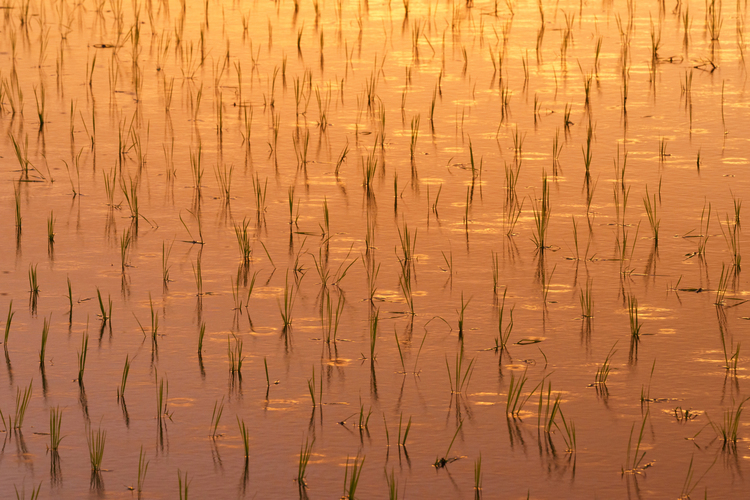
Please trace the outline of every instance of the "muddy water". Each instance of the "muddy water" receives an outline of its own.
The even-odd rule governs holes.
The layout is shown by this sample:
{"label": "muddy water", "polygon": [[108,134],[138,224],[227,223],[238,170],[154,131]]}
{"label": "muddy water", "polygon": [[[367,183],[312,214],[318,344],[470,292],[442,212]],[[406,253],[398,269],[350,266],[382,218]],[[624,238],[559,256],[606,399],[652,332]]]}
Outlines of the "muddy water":
{"label": "muddy water", "polygon": [[[400,498],[561,498],[663,498],[691,494],[723,498],[741,496],[747,450],[745,419],[739,418],[737,441],[724,442],[725,414],[744,400],[745,357],[741,344],[749,312],[741,269],[743,199],[747,184],[745,5],[657,4],[566,3],[459,4],[413,2],[404,4],[215,2],[201,3],[8,3],[2,10],[2,265],[0,308],[13,307],[0,392],[4,420],[0,472],[4,494],[40,487],[40,498],[137,497],[140,451],[148,465],[142,485],[142,498],[178,498],[178,475],[195,497],[334,498],[350,494],[353,461],[364,462],[354,497],[386,498],[392,476]],[[88,441],[96,430],[107,431],[100,473],[92,473]],[[57,453],[50,452],[50,410],[60,407],[62,440]],[[312,442],[304,489],[297,482],[300,447]],[[24,421],[17,421],[16,397],[32,385]],[[508,393],[522,381],[519,406],[508,405]],[[131,364],[123,398],[118,398],[126,357]],[[243,260],[237,233],[247,233],[248,259]],[[45,319],[50,326],[43,361],[40,354]],[[85,370],[79,380],[79,357],[87,337]],[[481,490],[475,491],[475,468],[481,455]],[[30,268],[35,270],[39,293],[30,292]],[[610,359],[606,384],[595,377]]]}

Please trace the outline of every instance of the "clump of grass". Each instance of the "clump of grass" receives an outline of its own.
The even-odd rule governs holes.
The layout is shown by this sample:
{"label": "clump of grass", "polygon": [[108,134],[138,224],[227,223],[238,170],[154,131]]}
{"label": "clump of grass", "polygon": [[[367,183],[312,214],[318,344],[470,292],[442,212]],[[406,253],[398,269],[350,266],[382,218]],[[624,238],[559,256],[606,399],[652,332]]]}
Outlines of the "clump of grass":
{"label": "clump of grass", "polygon": [[64,436],[61,436],[62,411],[58,406],[54,408],[50,408],[50,444],[49,449],[55,453],[58,449],[60,443]]}
{"label": "clump of grass", "polygon": [[249,432],[247,427],[243,419],[240,419],[237,415],[237,421],[244,449],[244,458],[247,463],[249,456]]}
{"label": "clump of grass", "polygon": [[616,351],[615,350],[616,342],[607,355],[601,367],[597,369],[595,377],[595,382],[598,386],[605,387],[611,370],[611,361],[612,357]]}
{"label": "clump of grass", "polygon": [[628,473],[638,473],[648,465],[640,466],[645,456],[646,452],[640,452],[646,424],[649,415],[649,411],[648,409],[644,415],[641,427],[635,445],[635,449],[633,449],[633,433],[635,429],[635,422],[632,424],[627,449],[626,462],[621,471],[623,474]]}
{"label": "clump of grass", "polygon": [[[157,417],[160,424],[165,416],[171,420],[172,414],[168,409],[168,380],[162,378],[157,385],[157,389],[156,393],[157,399]],[[159,376],[156,374],[155,378]]]}
{"label": "clump of grass", "polygon": [[51,317],[49,319],[44,317],[43,325],[41,343],[39,354],[39,363],[43,370],[44,367],[45,358],[46,350],[46,346],[48,338]]}
{"label": "clump of grass", "polygon": [[188,475],[187,470],[184,475],[184,478],[179,468],[177,472],[178,474],[178,482],[179,500],[188,500],[189,489],[190,481],[188,481]]}
{"label": "clump of grass", "polygon": [[631,337],[635,340],[640,340],[640,332],[642,325],[638,317],[638,303],[637,298],[631,295],[627,297],[629,318]]}
{"label": "clump of grass", "polygon": [[344,488],[344,493],[343,498],[350,500],[354,500],[360,477],[365,460],[365,456],[360,457],[359,453],[355,458],[351,466],[351,473],[350,470],[350,458],[348,455],[347,457],[345,469]]}
{"label": "clump of grass", "polygon": [[139,458],[137,480],[137,492],[140,494],[142,491],[148,469],[149,463],[150,461],[146,460],[146,456],[143,450],[143,446],[141,446],[139,454]]}
{"label": "clump of grass", "polygon": [[646,209],[648,219],[652,232],[654,242],[654,246],[658,246],[660,220],[657,215],[656,195],[649,197],[648,188],[646,188],[646,194],[643,199],[645,209]]}
{"label": "clump of grass", "polygon": [[108,302],[106,307],[101,294],[101,292],[97,286],[97,294],[98,302],[100,309],[100,316],[102,320],[102,326],[106,325],[107,322],[111,319],[112,309],[112,300],[110,295],[108,298]]}
{"label": "clump of grass", "polygon": [[[243,340],[233,333],[232,336],[228,336],[228,348],[229,370],[231,374],[238,374],[241,378],[241,370],[244,357],[242,353],[243,345]],[[234,347],[231,343],[231,337],[234,337]]]}
{"label": "clump of grass", "polygon": [[449,458],[450,452],[457,436],[462,428],[463,423],[463,419],[461,419],[457,427],[453,437],[450,443],[446,452],[442,458],[436,458],[433,466],[437,468],[443,468],[449,463],[456,460]]}
{"label": "clump of grass", "polygon": [[29,280],[30,292],[33,296],[37,296],[40,292],[40,288],[38,283],[37,270],[37,265],[29,265]]}
{"label": "clump of grass", "polygon": [[541,383],[534,387],[528,395],[523,396],[523,389],[528,380],[525,370],[522,375],[516,380],[515,374],[511,371],[511,380],[509,385],[506,403],[506,414],[511,417],[515,417],[519,416],[524,406],[536,391]]}
{"label": "clump of grass", "polygon": [[32,388],[33,380],[29,382],[29,386],[22,391],[20,387],[17,387],[15,406],[15,413],[11,418],[10,414],[7,419],[4,416],[0,410],[0,419],[7,430],[14,429],[22,429],[24,419],[32,394]]}
{"label": "clump of grass", "polygon": [[732,406],[724,411],[724,417],[722,422],[716,423],[710,421],[713,428],[723,443],[723,447],[732,447],[736,446],[740,424],[740,420],[743,410],[743,406],[750,398],[745,398],[735,406],[733,401]]}
{"label": "clump of grass", "polygon": [[539,250],[543,250],[547,245],[546,241],[550,217],[550,205],[548,183],[546,172],[542,179],[542,194],[540,202],[532,199],[532,208],[535,224],[535,232],[532,236],[532,240]]}
{"label": "clump of grass", "polygon": [[84,332],[82,335],[81,348],[80,352],[78,352],[78,381],[81,386],[83,383],[83,376],[84,374],[87,356],[88,343],[89,337],[88,332]]}
{"label": "clump of grass", "polygon": [[[312,374],[311,378],[307,380],[308,388],[313,408],[315,408],[318,404],[322,404],[323,379],[322,375],[320,378],[320,382],[319,386],[316,386],[315,368],[313,365],[312,370]],[[316,401],[316,388],[318,391],[318,397]]]}
{"label": "clump of grass", "polygon": [[89,452],[90,462],[92,471],[95,472],[101,471],[101,466],[103,458],[106,436],[106,432],[100,428],[96,431],[90,429],[87,436],[87,441]]}
{"label": "clump of grass", "polygon": [[[35,488],[32,487],[32,490],[30,496],[30,500],[38,500],[39,498],[42,482],[40,481],[39,485]],[[14,488],[17,500],[25,500],[25,485],[23,486],[21,491],[19,492],[16,486],[14,484]]]}
{"label": "clump of grass", "polygon": [[215,438],[219,435],[217,432],[221,417],[223,412],[224,406],[224,396],[220,403],[217,399],[214,406],[211,419],[210,431],[210,437]]}
{"label": "clump of grass", "polygon": [[8,313],[6,318],[6,322],[4,332],[4,348],[7,353],[7,348],[9,336],[12,320],[14,316],[15,312],[13,310],[13,300],[11,300],[9,304]]}
{"label": "clump of grass", "polygon": [[474,489],[478,494],[482,489],[482,464],[481,451],[474,464]]}
{"label": "clump of grass", "polygon": [[250,236],[248,232],[250,221],[244,218],[241,224],[235,224],[234,229],[243,263],[249,263],[250,261],[252,251],[251,248]]}
{"label": "clump of grass", "polygon": [[452,394],[458,394],[467,388],[473,372],[475,358],[469,360],[468,364],[464,365],[465,361],[464,356],[464,345],[462,342],[460,345],[459,351],[456,355],[455,367],[453,373],[451,373],[451,369],[446,356],[445,360],[448,373],[450,386]]}
{"label": "clump of grass", "polygon": [[311,443],[307,437],[305,442],[305,444],[301,445],[299,457],[298,467],[297,482],[300,487],[306,487],[307,485],[305,479],[306,471],[311,455],[315,440],[314,437]]}
{"label": "clump of grass", "polygon": [[715,299],[715,305],[720,306],[724,306],[724,301],[728,287],[729,282],[730,274],[729,270],[725,268],[725,266],[722,262],[722,268],[719,280],[717,287]]}
{"label": "clump of grass", "polygon": [[402,433],[403,414],[401,414],[399,419],[398,442],[398,446],[405,448],[406,447],[406,443],[408,436],[412,423],[412,417],[410,416],[405,428]]}
{"label": "clump of grass", "polygon": [[503,322],[505,314],[505,303],[507,292],[507,287],[503,294],[503,298],[500,307],[498,318],[498,335],[495,339],[495,351],[505,351],[507,348],[507,343],[512,332],[514,324],[513,318],[513,314],[515,306],[509,310],[509,319],[506,325],[503,328]]}
{"label": "clump of grass", "polygon": [[130,368],[130,362],[129,357],[127,354],[126,357],[123,369],[120,386],[117,389],[117,396],[118,400],[123,399]]}

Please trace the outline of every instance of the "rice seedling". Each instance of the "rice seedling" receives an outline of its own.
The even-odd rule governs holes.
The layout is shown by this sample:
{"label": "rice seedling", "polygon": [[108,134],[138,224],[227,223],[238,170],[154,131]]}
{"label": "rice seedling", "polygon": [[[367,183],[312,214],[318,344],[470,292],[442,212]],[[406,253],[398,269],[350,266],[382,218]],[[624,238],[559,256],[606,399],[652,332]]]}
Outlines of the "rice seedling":
{"label": "rice seedling", "polygon": [[211,420],[211,424],[209,428],[210,432],[209,436],[212,438],[215,438],[219,436],[218,432],[218,427],[220,422],[224,407],[224,397],[222,397],[221,403],[217,400],[214,405]]}
{"label": "rice seedling", "polygon": [[165,241],[162,242],[162,260],[161,258],[162,266],[162,281],[165,287],[170,281],[170,270],[169,259],[174,241],[174,239],[168,247]]}
{"label": "rice seedling", "polygon": [[146,456],[143,450],[142,444],[139,453],[139,457],[137,479],[137,493],[141,493],[143,489],[148,468],[150,461],[146,460]]}
{"label": "rice seedling", "polygon": [[306,471],[312,452],[315,441],[314,437],[311,443],[307,437],[305,442],[300,448],[300,451],[298,465],[297,482],[299,486],[304,488],[308,486],[305,480]]}
{"label": "rice seedling", "polygon": [[716,423],[709,419],[712,427],[723,443],[723,447],[735,447],[738,439],[738,433],[740,426],[740,420],[743,410],[743,406],[750,398],[745,398],[739,402],[735,407],[734,400],[732,406],[724,410],[723,421]]}
{"label": "rice seedling", "polygon": [[172,412],[169,411],[168,406],[168,399],[169,388],[168,381],[163,378],[159,380],[157,374],[155,374],[155,381],[158,381],[156,392],[157,406],[157,418],[160,424],[165,416],[171,420],[172,418]]}
{"label": "rice seedling", "polygon": [[694,474],[693,467],[694,455],[692,455],[691,458],[686,476],[681,492],[680,499],[689,499],[690,495],[697,486],[699,482],[703,479],[712,468],[715,464],[718,459],[718,456],[700,477],[693,481]]}
{"label": "rice seedling", "polygon": [[399,419],[398,440],[398,446],[405,448],[406,447],[406,443],[411,426],[412,422],[412,417],[410,416],[405,428],[403,430],[403,434],[402,432],[403,414],[401,414]]}
{"label": "rice seedling", "polygon": [[40,368],[44,369],[45,360],[46,346],[48,338],[49,330],[51,319],[51,314],[49,319],[44,317],[42,332],[41,345],[39,353],[39,358]]}
{"label": "rice seedling", "polygon": [[181,213],[178,217],[181,223],[187,232],[190,240],[182,240],[188,243],[201,245],[205,245],[204,244],[202,229],[202,221],[200,216],[200,212],[188,210],[188,213],[193,216],[196,220],[198,227],[198,235],[197,239],[193,237],[192,233],[183,219],[182,220]]}
{"label": "rice seedling", "polygon": [[710,36],[710,41],[718,41],[720,36],[722,25],[723,27],[722,4],[721,0],[717,2],[714,0],[706,0],[706,21],[705,19],[706,29]]}
{"label": "rice seedling", "polygon": [[563,429],[560,429],[559,425],[555,421],[555,425],[558,429],[563,431],[562,436],[566,446],[566,453],[576,453],[576,433],[574,421],[566,419],[563,412],[560,407],[559,412],[561,420],[563,424]]}
{"label": "rice seedling", "polygon": [[40,290],[38,282],[37,274],[37,270],[38,264],[36,265],[30,265],[28,274],[29,278],[29,282],[30,292],[32,296],[36,296],[39,294]]}
{"label": "rice seedling", "polygon": [[83,384],[83,377],[85,369],[87,356],[88,344],[89,337],[86,331],[82,334],[81,349],[78,353],[78,379],[79,384]]}
{"label": "rice seedling", "polygon": [[[321,375],[320,379],[320,383],[316,388],[315,368],[313,365],[312,370],[312,377],[309,379],[307,379],[308,390],[310,395],[313,408],[317,407],[318,404],[322,405],[323,378]],[[318,392],[318,397],[316,400],[316,389]]]}
{"label": "rice seedling", "polygon": [[650,465],[648,464],[641,465],[642,462],[646,454],[646,451],[640,452],[646,424],[650,410],[647,409],[644,415],[635,446],[633,450],[633,433],[635,429],[635,422],[632,424],[629,438],[627,448],[626,460],[625,464],[621,469],[622,474],[628,473],[635,474],[640,472]]}
{"label": "rice seedling", "polygon": [[611,371],[611,361],[612,357],[615,353],[615,347],[617,343],[615,343],[607,355],[601,367],[597,368],[595,376],[595,384],[600,387],[606,387],[607,380],[609,375]]}
{"label": "rice seedling", "polygon": [[652,232],[654,242],[654,246],[658,246],[660,220],[657,215],[656,200],[656,195],[649,197],[648,189],[646,186],[646,194],[643,199],[644,205]]}
{"label": "rice seedling", "polygon": [[414,160],[417,141],[419,133],[420,115],[417,115],[412,118],[411,123],[410,149],[410,156],[412,160]]}
{"label": "rice seedling", "polygon": [[102,327],[111,319],[112,309],[112,301],[111,296],[108,296],[108,303],[105,307],[105,302],[103,301],[101,293],[97,286],[97,295],[100,311],[99,315],[102,321]]}
{"label": "rice seedling", "polygon": [[351,468],[351,474],[349,468],[350,458],[348,455],[347,457],[345,469],[344,488],[344,493],[343,497],[348,500],[354,500],[356,492],[365,460],[365,456],[363,455],[360,460],[360,455],[357,454],[353,461]]}
{"label": "rice seedling", "polygon": [[456,359],[453,372],[452,372],[446,356],[445,359],[450,384],[451,394],[460,394],[464,390],[468,388],[468,384],[473,373],[474,363],[476,358],[473,358],[464,366],[465,361],[464,356],[464,345],[462,341],[460,345],[459,351],[456,355]]}
{"label": "rice seedling", "polygon": [[262,219],[263,216],[266,210],[266,200],[268,180],[266,177],[264,184],[261,184],[257,172],[254,178],[252,176],[252,191],[258,219]]}
{"label": "rice seedling", "polygon": [[631,295],[627,297],[629,320],[631,336],[633,339],[638,340],[640,339],[640,332],[642,325],[638,317],[638,302],[635,296]]}
{"label": "rice seedling", "polygon": [[250,222],[246,219],[243,219],[242,223],[233,225],[243,263],[249,263],[252,253],[250,237],[248,230]]}
{"label": "rice seedling", "polygon": [[89,429],[87,435],[87,440],[91,469],[94,472],[102,471],[101,466],[103,458],[106,438],[106,432],[100,428],[95,431],[93,429]]}
{"label": "rice seedling", "polygon": [[[34,489],[32,485],[32,490],[29,499],[32,500],[38,500],[41,490],[42,482],[40,481],[39,485]],[[22,486],[22,490],[19,492],[16,486],[14,485],[15,494],[17,500],[26,500],[25,493],[25,485]]]}
{"label": "rice seedling", "polygon": [[524,406],[540,386],[541,382],[536,386],[526,395],[523,394],[523,389],[528,381],[526,374],[526,369],[523,373],[517,380],[515,374],[511,371],[511,380],[509,385],[506,403],[506,414],[509,416],[514,418],[520,416]]}
{"label": "rice seedling", "polygon": [[[555,419],[560,410],[561,393],[557,393],[556,398],[552,400],[551,382],[548,382],[546,396],[546,405],[545,401],[544,380],[542,383],[542,387],[540,391],[537,416],[538,424],[538,430],[543,431],[548,434],[552,432],[552,427],[556,424]],[[542,411],[544,408],[544,417]]]}
{"label": "rice seedling", "polygon": [[335,344],[342,312],[345,302],[345,298],[343,294],[339,293],[337,302],[335,305],[331,300],[330,292],[326,292],[324,296],[325,306],[323,310],[325,314],[321,315],[323,329],[325,342],[330,343],[332,339]]}
{"label": "rice seedling", "polygon": [[[202,145],[199,143],[197,152],[194,152],[191,147],[190,156],[190,162],[191,172],[193,180],[193,187],[199,194],[202,188],[202,180],[204,172],[202,165]],[[197,114],[197,107],[196,112]]]}
{"label": "rice seedling", "polygon": [[128,377],[130,368],[130,362],[129,355],[126,355],[125,363],[124,364],[122,373],[120,386],[117,389],[117,396],[118,400],[123,400]]}
{"label": "rice seedling", "polygon": [[237,421],[244,449],[244,458],[246,462],[249,460],[249,431],[243,419],[241,419],[237,415]]}
{"label": "rice seedling", "polygon": [[481,451],[474,464],[474,489],[478,494],[482,489],[482,464]]}
{"label": "rice seedling", "polygon": [[8,313],[6,319],[5,327],[4,332],[4,338],[3,342],[4,348],[7,353],[7,348],[9,336],[12,320],[15,314],[15,311],[13,311],[13,300],[11,300],[9,304]]}
{"label": "rice seedling", "polygon": [[199,297],[203,295],[203,282],[202,275],[201,258],[200,253],[197,259],[195,264],[191,263],[195,282],[196,286],[197,294]]}
{"label": "rice seedling", "polygon": [[[242,353],[243,343],[242,339],[235,334],[232,334],[232,336],[228,336],[228,346],[227,353],[228,351],[229,368],[230,374],[238,374],[241,378],[241,370],[244,357]],[[234,337],[234,345],[232,347],[231,338]]]}
{"label": "rice seedling", "polygon": [[215,175],[220,189],[221,195],[225,203],[229,203],[231,196],[231,185],[234,166],[232,165],[227,169],[227,165],[223,164],[221,167],[217,166],[215,168]]}
{"label": "rice seedling", "polygon": [[436,458],[436,459],[433,465],[436,468],[443,468],[449,463],[456,460],[449,457],[450,456],[450,452],[457,436],[462,428],[463,423],[463,419],[460,419],[457,427],[453,437],[450,443],[446,452],[442,458]]}
{"label": "rice seedling", "polygon": [[58,450],[60,443],[64,436],[61,436],[62,411],[58,406],[50,409],[50,442],[49,449],[54,452]]}
{"label": "rice seedling", "polygon": [[288,276],[288,269],[287,271],[285,281],[285,286],[283,294],[283,304],[278,300],[278,304],[284,328],[290,327],[292,323],[292,314],[296,293],[294,288],[294,284],[289,285]]}
{"label": "rice seedling", "polygon": [[39,93],[37,93],[37,89],[35,85],[33,88],[33,92],[35,97],[37,112],[39,123],[39,130],[42,130],[44,126],[46,113],[45,112],[46,97],[44,85],[42,83],[39,88]]}
{"label": "rice seedling", "polygon": [[178,482],[179,500],[188,500],[189,490],[189,486],[191,481],[188,481],[188,475],[187,470],[183,476],[179,468],[177,472],[178,474]]}
{"label": "rice seedling", "polygon": [[398,500],[398,481],[395,477],[393,469],[390,474],[390,475],[386,474],[386,477],[388,485],[389,500]]}
{"label": "rice seedling", "polygon": [[[739,272],[741,268],[740,234],[740,226],[735,222],[730,221],[729,215],[727,213],[725,221],[727,228],[726,231],[719,220],[719,225],[731,256],[732,269],[735,273]],[[739,219],[739,208],[736,208],[735,217],[735,221]]]}
{"label": "rice seedling", "polygon": [[139,195],[139,179],[137,176],[134,180],[130,175],[126,180],[121,172],[120,179],[120,187],[131,215],[130,216],[133,221],[137,222],[141,216],[140,212]]}
{"label": "rice seedling", "polygon": [[532,236],[532,240],[537,248],[542,251],[546,248],[547,244],[546,240],[550,217],[550,207],[548,183],[546,173],[543,173],[542,182],[542,194],[540,202],[532,198],[532,208],[535,224],[535,232]]}
{"label": "rice seedling", "polygon": [[363,182],[362,184],[367,194],[372,192],[376,171],[377,173],[378,160],[375,156],[375,149],[374,147],[366,157],[362,156],[360,160],[362,167]]}
{"label": "rice seedling", "polygon": [[127,228],[122,234],[120,240],[120,245],[121,267],[122,272],[124,273],[126,267],[128,267],[128,258],[130,247],[132,242],[132,238],[130,228]]}
{"label": "rice seedling", "polygon": [[717,287],[715,298],[715,305],[720,306],[725,305],[724,301],[728,287],[730,274],[729,270],[725,266],[722,262],[722,268]]}

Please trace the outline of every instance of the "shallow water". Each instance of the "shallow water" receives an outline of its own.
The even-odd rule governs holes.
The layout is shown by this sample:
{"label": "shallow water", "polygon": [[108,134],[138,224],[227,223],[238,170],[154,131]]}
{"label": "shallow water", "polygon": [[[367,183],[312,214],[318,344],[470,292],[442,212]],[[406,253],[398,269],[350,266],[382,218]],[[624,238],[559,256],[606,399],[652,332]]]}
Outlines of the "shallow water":
{"label": "shallow water", "polygon": [[[2,484],[56,498],[137,497],[139,451],[149,463],[142,498],[177,498],[179,470],[195,497],[334,498],[342,495],[354,458],[365,459],[355,497],[386,498],[392,472],[401,498],[561,498],[592,498],[737,497],[743,490],[748,446],[745,420],[740,417],[737,443],[720,438],[725,414],[744,400],[745,359],[740,344],[749,314],[741,268],[743,197],[747,189],[745,4],[723,5],[720,38],[711,42],[703,5],[541,3],[532,2],[455,4],[415,2],[404,4],[332,3],[278,3],[209,1],[182,6],[179,2],[6,4],[0,31],[2,197],[0,311],[14,303],[0,392],[4,421],[0,462]],[[99,429],[107,431],[101,473],[92,474],[87,436]],[[48,451],[50,409],[63,409],[60,451]],[[32,384],[32,395],[21,428],[15,430],[16,394]],[[519,400],[529,399],[519,413],[508,415],[508,391],[526,376]],[[300,446],[313,442],[304,488],[297,483]],[[538,233],[547,178],[549,220],[543,243]],[[251,254],[244,264],[237,240],[245,223]],[[610,351],[611,371],[605,385],[594,382]],[[559,394],[560,410],[547,430],[542,421]],[[84,336],[89,335],[83,382],[77,379]],[[126,355],[131,364],[123,399],[118,397]],[[405,446],[399,446],[399,424],[412,420]],[[284,298],[293,297],[289,327],[282,321]],[[44,359],[39,365],[44,320],[50,324]],[[111,317],[103,322],[97,291],[111,307]],[[31,267],[37,271],[39,293],[29,292]],[[231,352],[243,359],[240,372],[231,373]],[[223,403],[223,413],[213,437],[212,414]],[[221,174],[232,171],[229,196],[222,188]],[[159,387],[168,387],[165,410],[157,404]],[[481,490],[475,491],[475,467],[481,455]],[[247,427],[249,455],[246,459],[240,424]],[[587,289],[594,305],[588,313],[581,304]],[[500,314],[507,348],[498,348]],[[654,206],[657,242],[646,206]],[[54,218],[54,243],[48,237],[48,217]],[[454,378],[460,352],[464,376]],[[685,44],[683,16],[691,23]]]}

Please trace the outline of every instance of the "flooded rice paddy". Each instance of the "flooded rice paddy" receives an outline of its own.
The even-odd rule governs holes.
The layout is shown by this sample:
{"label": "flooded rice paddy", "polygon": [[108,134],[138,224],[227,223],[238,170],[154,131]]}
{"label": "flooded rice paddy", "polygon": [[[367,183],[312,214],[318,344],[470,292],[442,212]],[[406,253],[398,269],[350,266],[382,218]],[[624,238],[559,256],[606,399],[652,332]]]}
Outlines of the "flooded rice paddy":
{"label": "flooded rice paddy", "polygon": [[749,446],[745,341],[750,311],[742,267],[744,198],[749,186],[745,2],[462,2],[54,1],[6,0],[0,7],[1,308],[5,322],[0,380],[0,496],[51,498],[516,498],[732,498],[745,492]]}

